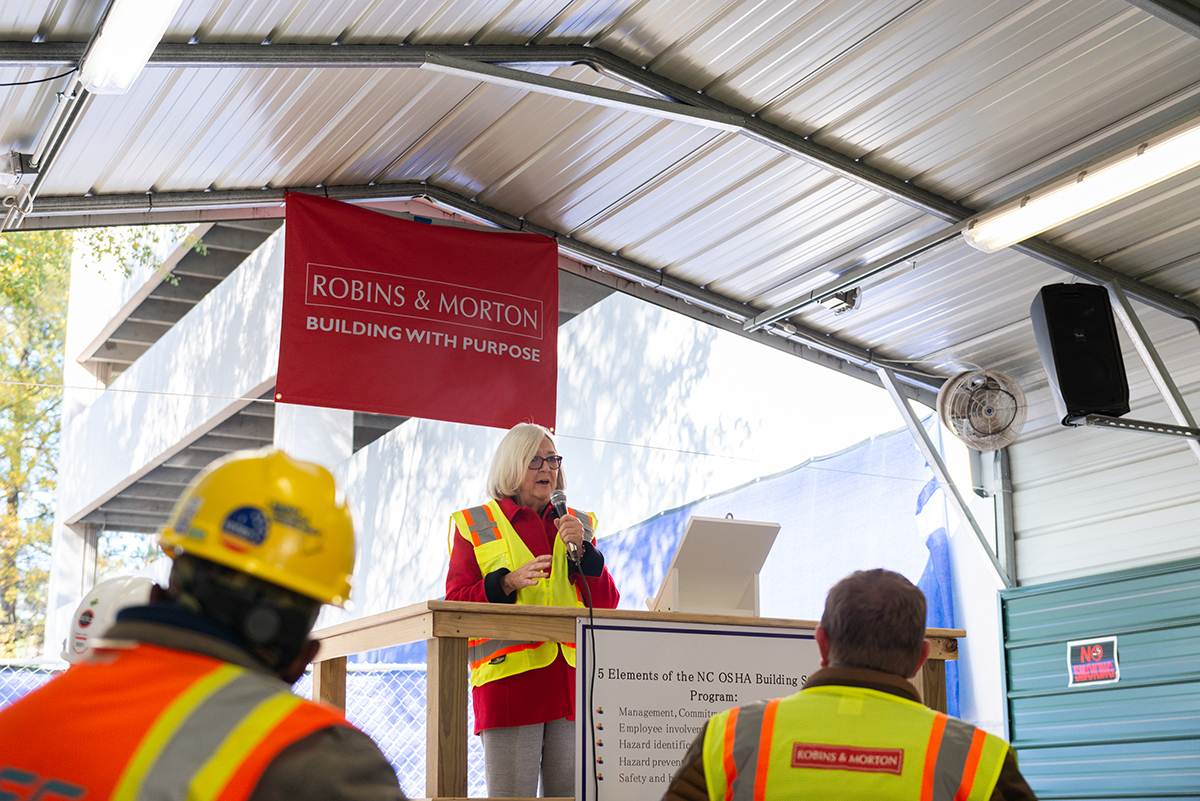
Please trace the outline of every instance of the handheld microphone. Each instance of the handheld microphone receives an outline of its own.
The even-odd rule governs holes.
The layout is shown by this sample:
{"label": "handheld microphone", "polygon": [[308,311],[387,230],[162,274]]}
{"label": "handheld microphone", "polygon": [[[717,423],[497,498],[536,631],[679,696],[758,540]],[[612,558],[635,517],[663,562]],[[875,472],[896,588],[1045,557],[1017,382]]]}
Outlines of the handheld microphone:
{"label": "handheld microphone", "polygon": [[[567,506],[565,492],[556,488],[551,494],[550,501],[553,506],[558,517],[561,518],[566,517],[569,513]],[[568,543],[571,560],[575,563],[577,567],[581,567],[581,555],[574,543]]]}

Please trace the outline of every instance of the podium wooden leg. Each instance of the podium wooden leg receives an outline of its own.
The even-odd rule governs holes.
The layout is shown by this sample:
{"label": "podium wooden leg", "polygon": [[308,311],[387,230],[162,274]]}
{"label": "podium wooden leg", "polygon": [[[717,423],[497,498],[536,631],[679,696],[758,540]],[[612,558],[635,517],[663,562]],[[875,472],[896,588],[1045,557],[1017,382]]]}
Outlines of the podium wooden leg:
{"label": "podium wooden leg", "polygon": [[947,709],[946,673],[944,661],[929,659],[922,668],[919,678],[922,682],[922,699],[924,704],[932,709],[945,713]]}
{"label": "podium wooden leg", "polygon": [[426,795],[430,798],[466,798],[468,789],[467,760],[467,705],[468,701],[467,638],[441,637],[427,640],[427,742]]}
{"label": "podium wooden leg", "polygon": [[346,684],[346,675],[347,657],[339,657],[314,663],[312,667],[312,696],[313,700],[325,702],[345,710]]}

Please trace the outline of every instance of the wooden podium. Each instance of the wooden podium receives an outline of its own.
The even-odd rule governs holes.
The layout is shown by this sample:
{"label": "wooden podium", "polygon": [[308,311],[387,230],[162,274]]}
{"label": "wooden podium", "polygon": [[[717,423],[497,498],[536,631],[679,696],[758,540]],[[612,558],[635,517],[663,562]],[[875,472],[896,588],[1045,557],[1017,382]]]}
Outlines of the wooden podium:
{"label": "wooden podium", "polygon": [[[466,798],[468,783],[467,766],[468,638],[572,642],[576,635],[576,618],[589,615],[586,609],[440,601],[429,601],[314,631],[312,636],[322,644],[313,668],[312,697],[344,708],[347,655],[424,640],[427,645],[427,737],[426,794],[431,798],[443,800]],[[944,712],[946,708],[945,661],[957,659],[957,638],[966,636],[963,629],[928,629],[927,638],[931,644],[931,656],[913,684],[927,705]],[[616,610],[594,610],[594,619],[685,622],[807,630],[816,629],[816,621]]]}

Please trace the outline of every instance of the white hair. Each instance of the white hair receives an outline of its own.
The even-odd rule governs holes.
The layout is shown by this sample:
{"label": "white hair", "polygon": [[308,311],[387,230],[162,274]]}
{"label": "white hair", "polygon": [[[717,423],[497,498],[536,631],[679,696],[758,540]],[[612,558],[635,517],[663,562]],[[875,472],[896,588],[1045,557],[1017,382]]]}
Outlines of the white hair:
{"label": "white hair", "polygon": [[[514,496],[525,478],[530,461],[537,453],[544,438],[549,438],[553,447],[557,450],[551,433],[540,425],[529,423],[519,423],[506,434],[500,443],[493,458],[487,481],[487,492],[494,500]],[[561,463],[557,472],[556,489],[565,489],[566,481]]]}

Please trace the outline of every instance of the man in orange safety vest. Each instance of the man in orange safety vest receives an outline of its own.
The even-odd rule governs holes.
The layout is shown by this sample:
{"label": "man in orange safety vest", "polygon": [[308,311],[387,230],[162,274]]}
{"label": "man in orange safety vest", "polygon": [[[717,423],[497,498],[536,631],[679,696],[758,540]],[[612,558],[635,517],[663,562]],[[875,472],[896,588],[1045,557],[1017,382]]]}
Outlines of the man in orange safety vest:
{"label": "man in orange safety vest", "polygon": [[324,799],[404,800],[395,772],[369,737],[349,724],[340,710],[301,698],[290,691],[319,646],[308,637],[323,603],[344,604],[356,554],[351,514],[329,471],[271,449],[231,454],[202,471],[181,497],[158,540],[173,562],[168,589],[152,586],[150,604],[124,609],[85,659],[0,712],[0,799],[188,799],[192,801],[297,801]]}

